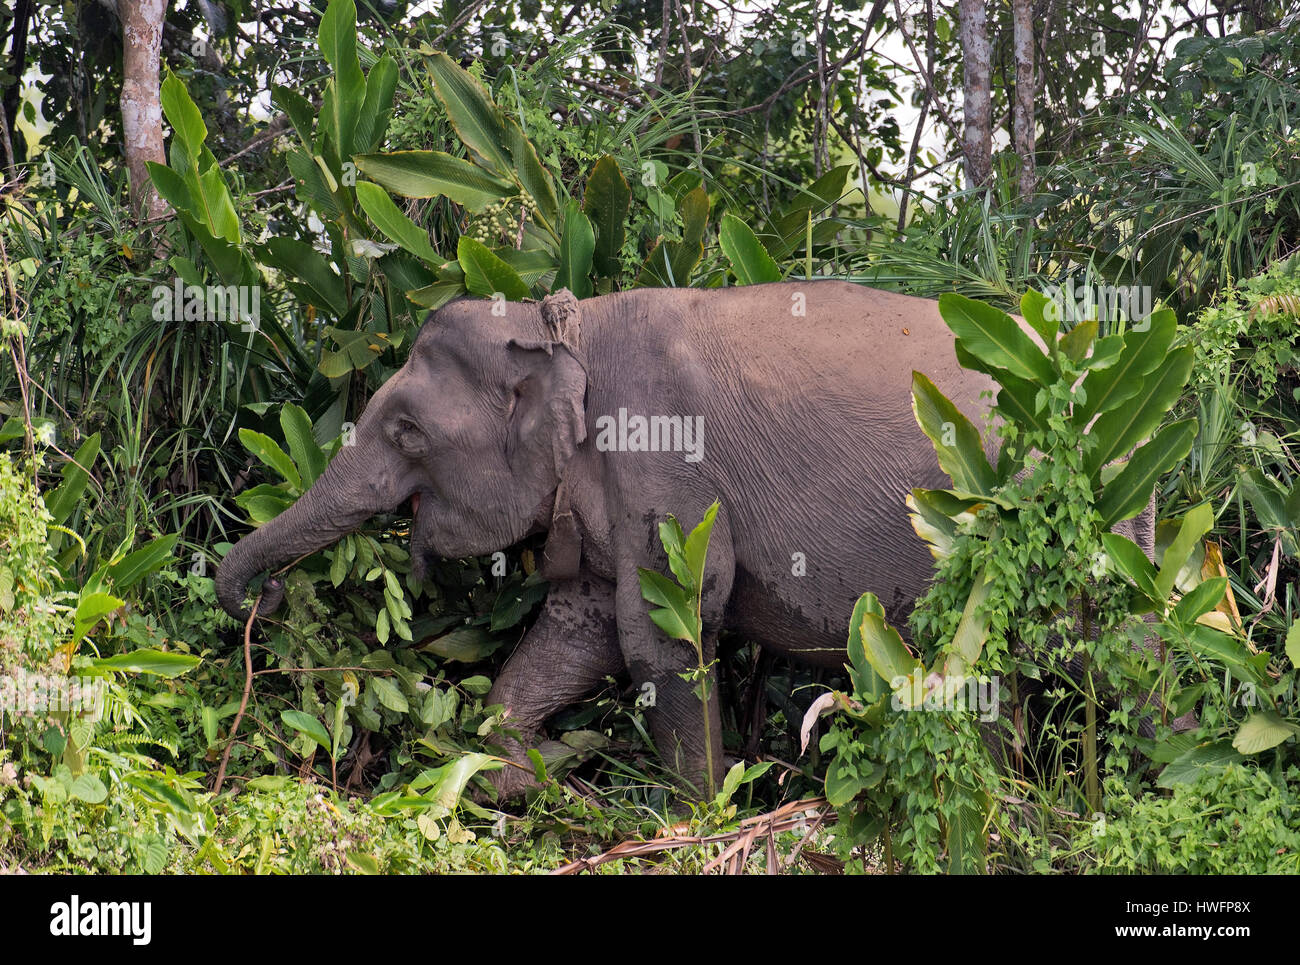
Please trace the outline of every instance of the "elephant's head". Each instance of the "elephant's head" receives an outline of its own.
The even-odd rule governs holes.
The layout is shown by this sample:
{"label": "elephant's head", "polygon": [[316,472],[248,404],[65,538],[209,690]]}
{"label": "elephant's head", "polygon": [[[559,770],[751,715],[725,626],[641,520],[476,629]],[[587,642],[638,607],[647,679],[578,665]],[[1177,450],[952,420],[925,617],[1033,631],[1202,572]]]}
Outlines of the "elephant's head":
{"label": "elephant's head", "polygon": [[[571,294],[563,290],[537,304],[458,300],[440,309],[425,323],[405,365],[374,394],[357,425],[353,443],[341,449],[321,476],[293,506],[237,543],[220,565],[215,581],[221,604],[230,614],[248,618],[242,602],[251,580],[331,544],[375,514],[394,510],[410,499],[413,516],[411,553],[417,575],[423,572],[426,556],[456,557],[486,554],[512,545],[537,526],[549,524],[556,490],[567,462],[586,436],[584,400],[587,380],[579,344],[579,306]],[[269,580],[263,590],[261,614],[276,609],[284,591],[278,580]]]}

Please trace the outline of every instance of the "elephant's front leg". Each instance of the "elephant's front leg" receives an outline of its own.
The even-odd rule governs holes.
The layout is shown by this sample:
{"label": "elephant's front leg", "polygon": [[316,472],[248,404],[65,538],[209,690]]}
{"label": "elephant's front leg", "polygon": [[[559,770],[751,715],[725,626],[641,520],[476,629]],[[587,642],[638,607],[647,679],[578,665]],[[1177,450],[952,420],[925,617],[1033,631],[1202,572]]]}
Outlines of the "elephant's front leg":
{"label": "elephant's front leg", "polygon": [[609,676],[621,672],[624,667],[616,630],[613,584],[583,570],[576,579],[552,585],[542,611],[498,676],[487,698],[489,704],[502,704],[507,714],[505,726],[518,732],[525,743],[506,736],[500,740],[510,759],[523,767],[507,766],[489,775],[502,799],[517,795],[534,782],[532,766],[525,755],[537,730],[548,717],[587,695]]}
{"label": "elephant's front leg", "polygon": [[[667,572],[666,556],[661,552],[656,559],[641,562],[631,556],[620,562],[616,593],[619,644],[634,686],[648,697],[653,692],[653,703],[647,700],[650,729],[660,758],[703,797],[707,790],[708,761],[711,755],[713,784],[720,787],[723,775],[720,706],[715,669],[707,674],[708,701],[700,700],[701,680],[685,679],[697,666],[697,657],[691,642],[668,638],[649,618],[650,605],[642,596],[636,567],[643,565]],[[706,560],[702,613],[705,666],[712,666],[716,653],[716,642],[734,576],[734,556],[724,515],[720,512],[714,527]]]}

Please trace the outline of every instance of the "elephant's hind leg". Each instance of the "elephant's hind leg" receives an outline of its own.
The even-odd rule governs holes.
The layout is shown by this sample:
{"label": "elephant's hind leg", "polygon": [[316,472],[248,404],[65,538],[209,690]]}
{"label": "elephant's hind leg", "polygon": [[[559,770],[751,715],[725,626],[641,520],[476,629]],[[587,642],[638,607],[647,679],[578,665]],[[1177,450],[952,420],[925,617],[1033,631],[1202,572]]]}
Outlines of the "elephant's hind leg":
{"label": "elephant's hind leg", "polygon": [[502,704],[508,714],[504,727],[518,731],[523,741],[503,736],[500,742],[511,759],[523,767],[505,766],[490,777],[502,799],[517,795],[533,782],[532,766],[525,756],[537,730],[548,717],[587,695],[607,677],[625,669],[617,635],[613,584],[583,570],[576,579],[552,585],[542,611],[500,673],[488,697],[488,704]]}

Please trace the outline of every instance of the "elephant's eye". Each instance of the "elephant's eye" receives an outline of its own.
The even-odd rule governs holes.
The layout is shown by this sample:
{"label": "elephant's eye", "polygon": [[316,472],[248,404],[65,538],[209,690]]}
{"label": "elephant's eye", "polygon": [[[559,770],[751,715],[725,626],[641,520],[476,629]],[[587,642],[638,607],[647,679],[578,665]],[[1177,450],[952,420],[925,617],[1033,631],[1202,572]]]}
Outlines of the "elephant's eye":
{"label": "elephant's eye", "polygon": [[422,429],[413,421],[404,417],[396,420],[390,429],[390,440],[397,449],[407,455],[416,456],[421,455],[428,449],[428,439]]}

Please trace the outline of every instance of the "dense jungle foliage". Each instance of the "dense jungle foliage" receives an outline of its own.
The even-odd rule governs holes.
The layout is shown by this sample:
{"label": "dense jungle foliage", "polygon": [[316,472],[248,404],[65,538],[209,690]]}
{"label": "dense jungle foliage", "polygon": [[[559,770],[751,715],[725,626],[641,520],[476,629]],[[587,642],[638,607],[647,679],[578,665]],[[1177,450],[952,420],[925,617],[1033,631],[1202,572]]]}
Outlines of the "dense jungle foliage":
{"label": "dense jungle foliage", "polygon": [[[1115,61],[1089,57],[1092,28],[1121,37],[1133,18],[1108,4],[1071,5],[1042,43],[1036,191],[1020,191],[1014,150],[997,151],[989,184],[969,187],[937,114],[959,112],[962,58],[954,7],[866,5],[757,4],[740,19],[715,5],[569,4],[297,5],[259,18],[232,1],[174,4],[163,31],[166,162],[147,166],[165,217],[133,213],[121,143],[121,29],[96,2],[43,7],[29,76],[0,79],[25,94],[0,216],[4,354],[0,377],[0,870],[211,873],[484,872],[1095,873],[1300,871],[1300,167],[1300,19],[1266,6]],[[489,558],[442,561],[417,581],[406,545],[410,518],[384,515],[288,571],[285,607],[248,628],[217,606],[212,573],[233,542],[293,504],[347,441],[368,399],[401,365],[427,312],[463,294],[520,301],[568,287],[579,299],[636,287],[712,287],[834,277],[940,299],[962,364],[994,376],[1003,457],[990,465],[971,426],[922,372],[913,383],[919,442],[932,441],[952,488],[914,491],[904,507],[935,556],[936,582],[911,615],[909,649],[867,586],[849,627],[845,668],[818,672],[727,638],[711,675],[721,697],[727,780],[710,794],[687,792],[651,749],[638,693],[622,678],[551,720],[537,788],[520,801],[497,802],[486,779],[510,724],[485,696],[545,596],[536,539]],[[1158,509],[1155,562],[1112,528],[1144,507],[1154,487]],[[926,39],[929,86],[869,38]],[[1112,311],[1076,291],[1145,292],[1145,311]],[[191,290],[229,294],[220,317],[186,301]],[[1011,79],[994,81],[993,113],[1010,108]],[[952,701],[962,681],[982,686],[981,701]],[[1008,311],[1031,323],[1044,348],[1019,332]],[[692,588],[660,587],[689,610]]]}

